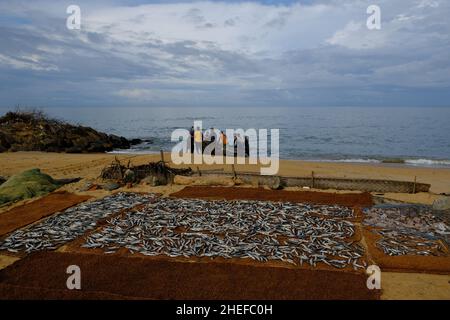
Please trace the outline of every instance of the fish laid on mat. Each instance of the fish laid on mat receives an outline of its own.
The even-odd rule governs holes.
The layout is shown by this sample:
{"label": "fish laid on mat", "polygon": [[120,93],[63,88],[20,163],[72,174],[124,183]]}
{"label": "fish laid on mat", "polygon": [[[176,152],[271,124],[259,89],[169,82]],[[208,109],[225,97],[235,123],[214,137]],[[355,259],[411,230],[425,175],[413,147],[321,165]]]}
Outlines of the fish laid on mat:
{"label": "fish laid on mat", "polygon": [[14,232],[3,241],[0,245],[0,250],[7,250],[11,252],[18,252],[22,251],[29,252],[43,250],[53,250],[63,244],[71,241],[84,234],[86,231],[94,229],[98,220],[103,219],[109,216],[156,198],[155,194],[144,195],[131,193],[121,193],[109,196],[102,199],[82,204],[68,209],[45,219],[41,222]]}
{"label": "fish laid on mat", "polygon": [[108,254],[116,252],[120,248],[126,248],[131,252],[149,256],[162,255],[173,257],[203,257],[248,258],[262,262],[270,260],[287,262],[293,264],[308,264],[312,266],[322,263],[338,268],[349,266],[362,269],[366,264],[363,258],[364,250],[360,245],[347,241],[355,232],[355,226],[350,222],[332,217],[353,216],[352,210],[346,207],[255,201],[207,201],[203,200],[160,198],[156,202],[149,204],[138,210],[132,210],[122,217],[118,217],[108,220],[109,224],[100,231],[90,235],[82,246],[86,248],[101,248]]}

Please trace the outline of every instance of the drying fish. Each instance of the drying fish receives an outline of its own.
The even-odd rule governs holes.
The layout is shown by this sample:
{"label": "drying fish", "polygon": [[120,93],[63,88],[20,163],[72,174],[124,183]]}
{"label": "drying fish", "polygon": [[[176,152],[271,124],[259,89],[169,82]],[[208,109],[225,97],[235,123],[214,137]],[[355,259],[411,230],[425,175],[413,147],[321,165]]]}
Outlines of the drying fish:
{"label": "drying fish", "polygon": [[450,237],[450,226],[443,216],[439,216],[434,214],[430,206],[420,205],[409,205],[389,206],[384,205],[365,210],[365,216],[364,224],[379,228],[373,231],[380,234],[382,238],[376,242],[377,247],[381,249],[386,254],[391,256],[408,255],[446,256],[446,251],[442,244],[445,242],[449,243]]}
{"label": "drying fish", "polygon": [[[121,193],[109,196],[102,199],[78,205],[45,219],[41,222],[31,226],[16,231],[6,238],[0,245],[0,250],[7,250],[13,252],[25,251],[26,253],[42,250],[54,250],[59,246],[71,241],[82,235],[87,231],[95,228],[97,221],[120,212],[125,209],[129,209],[140,204],[146,203],[156,198],[155,194],[144,195],[131,193]],[[92,246],[97,245],[92,242]]]}
{"label": "drying fish", "polygon": [[131,210],[121,217],[110,219],[108,225],[98,232],[91,234],[82,246],[86,248],[104,248],[105,252],[110,252],[112,247],[126,248],[132,253],[139,253],[146,256],[165,255],[171,257],[249,258],[258,261],[278,260],[293,264],[309,263],[312,267],[321,262],[339,268],[350,266],[356,269],[363,268],[364,249],[360,245],[346,242],[355,234],[355,226],[341,217],[353,217],[353,211],[347,207],[255,201],[211,201],[188,199],[160,198],[155,202],[147,204],[138,210]]}

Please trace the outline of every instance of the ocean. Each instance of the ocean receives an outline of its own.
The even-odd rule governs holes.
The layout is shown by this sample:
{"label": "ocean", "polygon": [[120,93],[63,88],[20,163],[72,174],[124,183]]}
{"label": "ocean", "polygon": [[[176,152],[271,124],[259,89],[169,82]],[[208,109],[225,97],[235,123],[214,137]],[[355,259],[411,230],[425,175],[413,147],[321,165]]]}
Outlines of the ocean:
{"label": "ocean", "polygon": [[[403,159],[407,165],[450,167],[450,108],[373,108],[359,107],[259,108],[255,107],[237,108],[193,108],[181,107],[159,108],[152,107],[144,108],[40,108],[50,116],[76,124],[86,125],[107,133],[133,138],[151,139],[153,143],[144,143],[129,150],[116,152],[153,153],[162,149],[168,152],[174,144],[170,140],[172,131],[179,128],[189,129],[195,120],[203,120],[203,128],[236,129],[280,129],[280,158],[285,159],[298,159],[322,161],[357,162],[380,162],[387,159]],[[0,109],[2,114],[8,110]]]}

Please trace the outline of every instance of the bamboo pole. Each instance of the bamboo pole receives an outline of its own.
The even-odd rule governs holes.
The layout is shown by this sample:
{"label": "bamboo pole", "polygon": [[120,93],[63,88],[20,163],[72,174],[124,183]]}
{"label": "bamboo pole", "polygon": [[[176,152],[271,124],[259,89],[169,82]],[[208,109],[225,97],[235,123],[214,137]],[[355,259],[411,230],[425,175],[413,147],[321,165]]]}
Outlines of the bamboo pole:
{"label": "bamboo pole", "polygon": [[234,177],[235,179],[237,175],[236,174],[235,167],[233,163],[232,166],[232,170]]}

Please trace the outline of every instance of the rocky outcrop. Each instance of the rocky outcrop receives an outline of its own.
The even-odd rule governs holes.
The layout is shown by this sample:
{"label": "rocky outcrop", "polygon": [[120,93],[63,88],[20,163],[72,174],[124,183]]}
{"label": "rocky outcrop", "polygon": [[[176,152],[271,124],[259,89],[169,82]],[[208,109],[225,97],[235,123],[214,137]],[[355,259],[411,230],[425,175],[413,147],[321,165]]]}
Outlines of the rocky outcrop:
{"label": "rocky outcrop", "polygon": [[50,119],[40,112],[9,112],[0,118],[0,152],[31,151],[61,152],[72,153],[88,153],[112,151],[114,149],[128,149],[133,144],[141,142],[135,139],[132,143],[125,138],[99,132],[89,127],[79,126],[75,126],[58,120]]}

